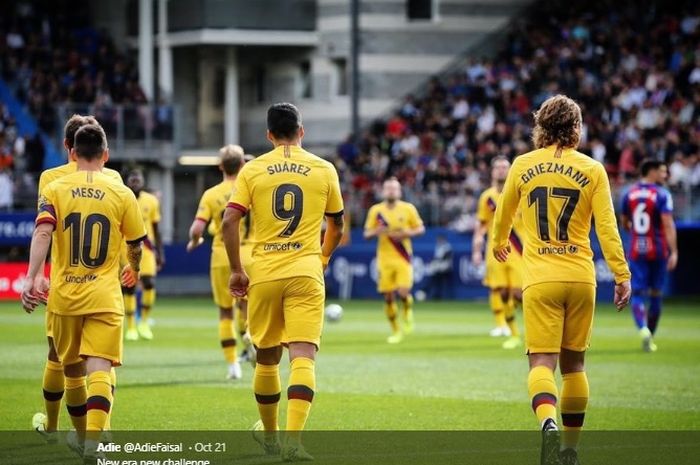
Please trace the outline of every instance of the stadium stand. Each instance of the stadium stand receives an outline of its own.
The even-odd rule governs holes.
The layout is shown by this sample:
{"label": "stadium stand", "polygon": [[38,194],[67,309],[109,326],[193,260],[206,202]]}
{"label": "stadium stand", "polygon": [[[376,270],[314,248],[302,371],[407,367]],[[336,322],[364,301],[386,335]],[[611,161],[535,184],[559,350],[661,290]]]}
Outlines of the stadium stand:
{"label": "stadium stand", "polygon": [[582,150],[604,164],[618,192],[637,175],[638,162],[645,157],[654,157],[670,163],[670,185],[675,191],[679,206],[678,211],[697,218],[698,203],[686,204],[700,193],[700,6],[695,2],[599,2],[573,3],[560,1],[534,3],[527,16],[512,25],[503,49],[493,58],[468,58],[459,71],[434,77],[425,87],[406,97],[392,116],[377,122],[360,136],[358,145],[349,139],[338,146],[336,164],[345,175],[355,212],[360,213],[374,201],[381,180],[392,174],[402,180],[408,200],[418,205],[424,219],[432,225],[450,225],[462,231],[472,228],[477,195],[488,184],[490,159],[499,154],[511,157],[529,150],[531,111],[552,95],[562,92],[575,98],[582,106],[585,122]]}

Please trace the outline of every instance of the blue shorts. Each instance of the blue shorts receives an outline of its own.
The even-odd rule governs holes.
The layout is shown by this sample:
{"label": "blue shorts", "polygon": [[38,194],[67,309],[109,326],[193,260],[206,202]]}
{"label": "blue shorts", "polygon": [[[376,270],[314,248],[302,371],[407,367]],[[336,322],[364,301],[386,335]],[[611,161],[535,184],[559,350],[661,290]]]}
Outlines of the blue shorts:
{"label": "blue shorts", "polygon": [[638,260],[629,260],[630,268],[632,276],[631,283],[633,293],[644,293],[650,290],[661,290],[664,288],[667,272],[666,268],[667,264],[666,260],[648,260],[640,259]]}

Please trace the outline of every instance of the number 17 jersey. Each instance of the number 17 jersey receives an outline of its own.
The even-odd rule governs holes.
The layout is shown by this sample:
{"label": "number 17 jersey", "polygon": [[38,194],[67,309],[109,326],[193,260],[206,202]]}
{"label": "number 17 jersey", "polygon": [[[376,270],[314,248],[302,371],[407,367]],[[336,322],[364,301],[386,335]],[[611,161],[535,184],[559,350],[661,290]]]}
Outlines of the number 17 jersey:
{"label": "number 17 jersey", "polygon": [[106,312],[124,313],[119,274],[120,251],[123,241],[137,242],[145,238],[146,231],[136,199],[131,190],[101,172],[78,171],[49,183],[40,194],[36,224],[48,223],[54,226],[52,242],[54,250],[50,279],[49,307],[53,313],[64,315],[75,315]]}
{"label": "number 17 jersey", "polygon": [[251,264],[247,269],[251,285],[258,283],[294,277],[311,277],[323,284],[320,235],[324,216],[343,216],[343,202],[336,170],[332,164],[296,146],[279,146],[273,150],[245,164],[238,176],[228,206],[252,215],[255,231]]}
{"label": "number 17 jersey", "polygon": [[506,247],[514,215],[519,206],[522,216],[524,240],[524,259],[523,290],[531,285],[546,282],[580,282],[596,284],[595,270],[589,236],[593,217],[595,221],[596,232],[607,262],[618,283],[629,279],[630,273],[625,258],[613,208],[610,188],[606,173],[602,165],[589,157],[572,149],[564,149],[558,154],[554,145],[519,156],[514,160],[496,210],[492,244],[497,247]]}

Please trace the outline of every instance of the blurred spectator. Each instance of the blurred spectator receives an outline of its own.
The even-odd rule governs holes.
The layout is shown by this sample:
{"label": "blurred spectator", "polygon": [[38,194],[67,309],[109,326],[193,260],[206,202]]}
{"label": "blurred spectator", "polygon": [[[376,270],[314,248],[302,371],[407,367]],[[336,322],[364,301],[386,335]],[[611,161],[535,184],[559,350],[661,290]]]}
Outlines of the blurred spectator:
{"label": "blurred spectator", "polygon": [[13,194],[14,188],[11,176],[8,168],[0,167],[0,212],[7,212],[12,210],[13,204]]}

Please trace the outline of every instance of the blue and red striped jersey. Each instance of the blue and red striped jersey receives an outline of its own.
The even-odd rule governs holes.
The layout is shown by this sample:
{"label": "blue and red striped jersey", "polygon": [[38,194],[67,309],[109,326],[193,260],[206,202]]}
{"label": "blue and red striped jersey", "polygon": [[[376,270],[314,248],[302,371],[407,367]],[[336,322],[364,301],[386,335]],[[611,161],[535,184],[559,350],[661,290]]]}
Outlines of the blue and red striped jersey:
{"label": "blue and red striped jersey", "polygon": [[640,182],[633,185],[623,197],[622,206],[623,214],[631,220],[631,237],[629,255],[632,260],[654,260],[665,259],[668,254],[668,247],[663,229],[662,214],[673,213],[673,203],[671,195],[665,188],[655,184]]}

